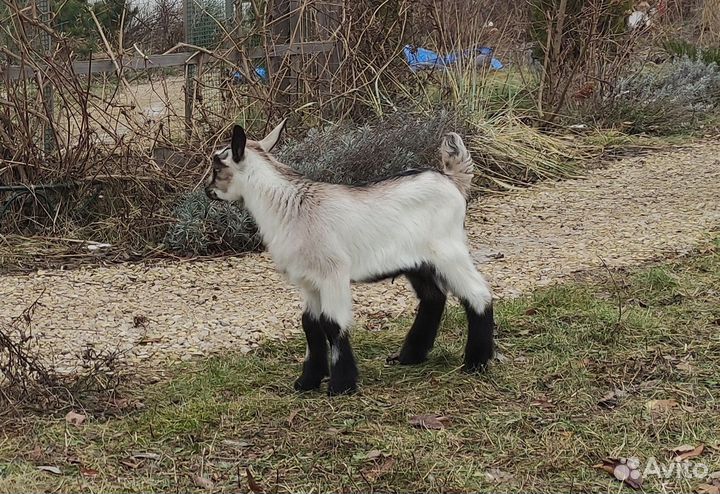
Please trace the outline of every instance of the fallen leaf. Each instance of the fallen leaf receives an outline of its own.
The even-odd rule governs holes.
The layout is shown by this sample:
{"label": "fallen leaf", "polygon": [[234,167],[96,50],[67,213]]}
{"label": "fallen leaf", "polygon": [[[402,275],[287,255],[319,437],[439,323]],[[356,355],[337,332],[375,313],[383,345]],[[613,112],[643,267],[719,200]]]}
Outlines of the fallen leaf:
{"label": "fallen leaf", "polygon": [[651,400],[646,403],[646,408],[650,411],[667,411],[680,407],[679,403],[675,400],[667,399],[669,400]]}
{"label": "fallen leaf", "polygon": [[603,460],[603,463],[592,466],[605,471],[616,479],[636,490],[641,489],[643,481],[639,466],[639,460],[636,458],[609,458]]}
{"label": "fallen leaf", "polygon": [[84,477],[90,478],[94,478],[98,476],[99,472],[96,470],[90,468],[80,467],[79,472],[80,470],[80,474]]}
{"label": "fallen leaf", "polygon": [[388,457],[384,457],[381,461],[374,463],[372,467],[364,469],[363,472],[365,476],[369,481],[373,482],[392,470],[396,462],[395,458]]}
{"label": "fallen leaf", "polygon": [[678,446],[669,450],[670,452],[674,453],[679,454],[694,450],[695,448],[694,446],[686,444],[685,444]]}
{"label": "fallen leaf", "polygon": [[207,478],[197,475],[193,475],[192,479],[195,485],[200,488],[208,490],[212,489],[214,486],[214,482]]}
{"label": "fallen leaf", "polygon": [[557,406],[546,396],[541,394],[529,404],[533,406],[539,407],[545,409],[553,409]]}
{"label": "fallen leaf", "polygon": [[681,362],[676,365],[675,368],[682,371],[687,372],[692,372],[693,368],[691,364],[688,362]]}
{"label": "fallen leaf", "polygon": [[696,488],[696,492],[699,494],[720,494],[720,486],[708,484],[701,484]]}
{"label": "fallen leaf", "polygon": [[160,458],[160,455],[159,455],[155,453],[142,452],[138,453],[133,453],[131,456],[136,459],[147,459],[156,460]]}
{"label": "fallen leaf", "polygon": [[287,420],[288,424],[288,426],[292,426],[294,420],[298,414],[300,410],[295,410],[291,412]]}
{"label": "fallen leaf", "polygon": [[412,416],[409,420],[409,424],[414,427],[421,428],[438,430],[446,428],[443,422],[448,420],[448,418],[444,416],[439,416],[435,414],[426,414],[422,415],[418,415]]}
{"label": "fallen leaf", "polygon": [[598,403],[598,406],[610,410],[615,408],[618,404],[618,396],[615,391],[610,391],[604,395]]}
{"label": "fallen leaf", "polygon": [[43,471],[57,475],[61,475],[63,473],[62,472],[58,467],[54,466],[38,466],[37,469]]}
{"label": "fallen leaf", "polygon": [[384,455],[381,451],[377,450],[372,450],[367,453],[366,458],[369,460],[374,460]]}
{"label": "fallen leaf", "polygon": [[28,456],[31,460],[36,462],[40,460],[45,455],[44,450],[40,446],[36,446],[35,448],[27,453]]}
{"label": "fallen leaf", "polygon": [[162,338],[160,337],[145,337],[136,341],[136,344],[139,345],[143,346],[154,343],[158,343],[162,342]]}
{"label": "fallen leaf", "polygon": [[503,471],[498,468],[493,468],[485,472],[486,477],[491,481],[498,483],[505,483],[513,480],[514,476],[512,474]]}
{"label": "fallen leaf", "polygon": [[525,312],[524,314],[528,316],[532,316],[537,314],[538,310],[535,308],[528,308]]}
{"label": "fallen leaf", "polygon": [[248,487],[249,487],[251,491],[257,494],[264,493],[264,489],[257,483],[252,474],[249,468],[246,468],[246,474],[248,483]]}
{"label": "fallen leaf", "polygon": [[74,411],[70,411],[65,417],[65,421],[70,424],[75,426],[79,426],[83,424],[86,419],[86,416],[78,413]]}
{"label": "fallen leaf", "polygon": [[681,462],[687,459],[694,458],[701,455],[704,449],[704,445],[702,444],[695,448],[690,451],[687,451],[675,457],[675,461]]}
{"label": "fallen leaf", "polygon": [[234,447],[237,448],[243,448],[253,445],[250,443],[245,441],[241,441],[229,440],[227,439],[222,441],[222,443],[228,446]]}
{"label": "fallen leaf", "polygon": [[148,322],[148,320],[146,316],[142,315],[137,315],[133,317],[133,324],[135,328],[144,327],[145,327]]}

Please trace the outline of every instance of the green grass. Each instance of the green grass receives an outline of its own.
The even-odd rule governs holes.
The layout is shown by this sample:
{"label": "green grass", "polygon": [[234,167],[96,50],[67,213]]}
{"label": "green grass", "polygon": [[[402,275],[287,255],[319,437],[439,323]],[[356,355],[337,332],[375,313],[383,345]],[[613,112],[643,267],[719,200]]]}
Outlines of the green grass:
{"label": "green grass", "polygon": [[[328,399],[324,393],[295,394],[291,388],[305,348],[301,339],[266,346],[250,356],[227,356],[175,369],[171,380],[134,392],[144,409],[122,418],[106,419],[91,417],[82,427],[66,426],[62,418],[24,417],[0,435],[0,491],[144,491],[203,491],[194,475],[212,479],[214,492],[248,492],[247,467],[266,492],[307,491],[470,491],[617,492],[627,488],[594,466],[607,457],[654,457],[662,466],[670,463],[668,450],[681,444],[706,445],[704,453],[692,461],[705,463],[710,473],[720,470],[720,365],[720,255],[716,244],[692,257],[640,270],[600,274],[585,280],[539,291],[525,298],[499,303],[497,311],[499,349],[503,356],[485,375],[466,375],[460,371],[465,319],[457,309],[448,311],[438,343],[427,363],[416,367],[386,366],[385,357],[397,349],[410,322],[403,319],[376,333],[358,327],[353,336],[361,372],[361,395]],[[707,479],[647,477],[645,491],[691,492]],[[449,417],[444,430],[413,429],[407,422],[412,415],[435,413]],[[671,410],[648,409],[650,400],[675,400],[679,405]],[[600,405],[607,392],[622,390],[612,405]],[[63,475],[39,472],[37,465],[59,466]],[[131,458],[136,452],[158,454],[157,459]]]}

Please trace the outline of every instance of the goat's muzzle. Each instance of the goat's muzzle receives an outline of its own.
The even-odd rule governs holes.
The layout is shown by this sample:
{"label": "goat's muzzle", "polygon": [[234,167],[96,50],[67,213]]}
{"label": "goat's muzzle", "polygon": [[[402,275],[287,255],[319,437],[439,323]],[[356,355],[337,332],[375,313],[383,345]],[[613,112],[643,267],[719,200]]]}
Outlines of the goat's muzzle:
{"label": "goat's muzzle", "polygon": [[212,200],[219,200],[219,199],[216,192],[214,188],[210,187],[205,187],[205,192],[208,198]]}

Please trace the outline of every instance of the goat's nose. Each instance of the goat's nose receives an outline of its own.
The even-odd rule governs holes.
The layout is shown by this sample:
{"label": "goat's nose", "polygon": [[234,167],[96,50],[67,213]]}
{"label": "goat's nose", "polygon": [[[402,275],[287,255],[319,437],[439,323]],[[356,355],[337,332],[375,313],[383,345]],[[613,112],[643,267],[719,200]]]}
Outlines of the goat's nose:
{"label": "goat's nose", "polygon": [[216,192],[213,188],[209,187],[208,186],[205,190],[207,197],[212,200],[218,200],[218,198]]}

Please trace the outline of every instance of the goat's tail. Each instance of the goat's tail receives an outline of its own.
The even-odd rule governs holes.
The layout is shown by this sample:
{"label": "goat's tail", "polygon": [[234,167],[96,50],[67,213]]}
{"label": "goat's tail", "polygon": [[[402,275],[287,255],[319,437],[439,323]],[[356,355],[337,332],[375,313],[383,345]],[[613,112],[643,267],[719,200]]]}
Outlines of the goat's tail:
{"label": "goat's tail", "polygon": [[452,180],[464,196],[467,197],[472,186],[472,181],[474,173],[474,167],[472,159],[461,137],[456,133],[448,133],[443,136],[440,148],[441,158],[444,171]]}

